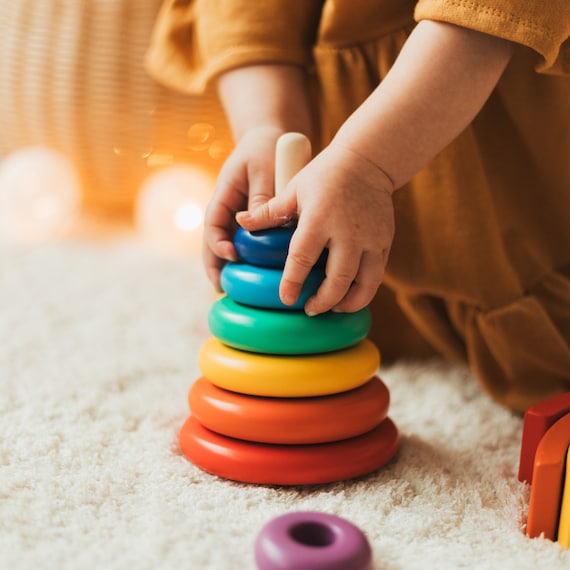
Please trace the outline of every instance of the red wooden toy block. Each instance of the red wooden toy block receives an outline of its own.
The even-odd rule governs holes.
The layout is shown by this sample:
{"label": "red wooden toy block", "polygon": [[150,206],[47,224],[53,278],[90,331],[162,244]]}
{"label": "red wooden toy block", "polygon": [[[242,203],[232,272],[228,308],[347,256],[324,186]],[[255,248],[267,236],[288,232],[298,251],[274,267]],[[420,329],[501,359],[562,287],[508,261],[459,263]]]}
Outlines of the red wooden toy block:
{"label": "red wooden toy block", "polygon": [[563,416],[570,413],[570,392],[551,398],[528,409],[525,414],[524,419],[518,477],[519,481],[523,482],[532,483],[534,462],[537,448],[542,438],[548,429],[558,420]]}

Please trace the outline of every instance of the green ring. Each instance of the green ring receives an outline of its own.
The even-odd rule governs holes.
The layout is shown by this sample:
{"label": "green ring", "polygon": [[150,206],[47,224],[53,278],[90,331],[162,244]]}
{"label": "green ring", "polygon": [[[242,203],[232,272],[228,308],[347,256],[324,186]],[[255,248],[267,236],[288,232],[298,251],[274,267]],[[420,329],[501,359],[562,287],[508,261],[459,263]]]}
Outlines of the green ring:
{"label": "green ring", "polygon": [[369,309],[366,307],[354,313],[339,313],[329,312],[309,318],[303,311],[294,311],[261,309],[240,304],[227,297],[223,297],[211,305],[208,317],[208,324],[213,335],[226,345],[242,350],[266,354],[315,354],[343,349],[358,343],[366,337],[370,328],[371,318]]}

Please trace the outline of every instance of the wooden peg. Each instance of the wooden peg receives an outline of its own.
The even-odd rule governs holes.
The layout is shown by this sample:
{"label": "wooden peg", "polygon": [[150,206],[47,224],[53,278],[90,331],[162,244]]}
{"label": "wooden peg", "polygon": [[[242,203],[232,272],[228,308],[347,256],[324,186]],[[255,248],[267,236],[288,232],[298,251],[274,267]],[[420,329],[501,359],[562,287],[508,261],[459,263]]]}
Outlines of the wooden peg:
{"label": "wooden peg", "polygon": [[289,182],[311,159],[311,144],[308,138],[304,134],[293,132],[280,135],[276,145],[275,166],[275,195],[279,195]]}

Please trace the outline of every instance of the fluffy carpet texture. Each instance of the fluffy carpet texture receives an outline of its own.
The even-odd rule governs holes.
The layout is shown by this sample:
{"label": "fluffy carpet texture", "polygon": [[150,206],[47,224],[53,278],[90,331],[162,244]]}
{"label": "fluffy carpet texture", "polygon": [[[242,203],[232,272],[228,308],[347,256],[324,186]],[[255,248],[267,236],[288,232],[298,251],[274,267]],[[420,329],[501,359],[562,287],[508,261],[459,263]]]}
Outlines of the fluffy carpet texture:
{"label": "fluffy carpet texture", "polygon": [[388,467],[359,480],[302,489],[238,484],[202,472],[180,455],[176,434],[187,414],[186,394],[198,374],[197,351],[208,336],[207,312],[213,297],[198,260],[168,258],[150,252],[132,236],[100,242],[76,242],[33,246],[0,244],[0,569],[164,569],[245,570],[254,568],[253,544],[258,531],[272,518],[290,511],[314,510],[338,514],[356,523],[366,534],[373,548],[376,569],[541,568],[552,570],[570,568],[570,552],[547,540],[526,538],[523,532],[530,490],[517,480],[522,419],[490,402],[465,368],[437,361],[418,363],[403,362],[380,371],[393,397],[390,414],[402,433],[400,454]]}

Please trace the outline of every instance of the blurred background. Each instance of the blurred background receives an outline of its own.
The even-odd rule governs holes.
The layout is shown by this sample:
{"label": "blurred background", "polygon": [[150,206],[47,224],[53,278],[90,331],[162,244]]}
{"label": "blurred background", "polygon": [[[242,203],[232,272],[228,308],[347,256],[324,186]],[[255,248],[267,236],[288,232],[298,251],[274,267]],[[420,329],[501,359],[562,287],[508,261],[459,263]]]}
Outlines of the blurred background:
{"label": "blurred background", "polygon": [[200,98],[178,93],[161,86],[144,69],[144,59],[161,0],[0,0],[0,232],[5,238],[26,241],[55,237],[82,219],[112,220],[131,225],[152,239],[176,240],[176,232],[199,231],[204,208],[211,194],[217,172],[232,148],[233,143],[215,94],[211,91]]}

